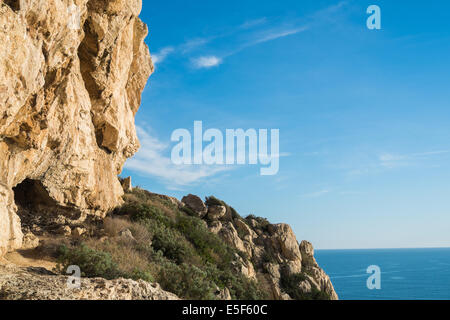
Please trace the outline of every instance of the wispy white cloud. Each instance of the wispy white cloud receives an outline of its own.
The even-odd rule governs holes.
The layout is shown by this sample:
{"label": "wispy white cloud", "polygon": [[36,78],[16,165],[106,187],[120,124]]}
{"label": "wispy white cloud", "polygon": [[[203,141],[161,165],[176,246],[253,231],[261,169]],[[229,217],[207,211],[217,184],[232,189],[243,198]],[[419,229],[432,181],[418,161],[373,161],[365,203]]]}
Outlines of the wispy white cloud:
{"label": "wispy white cloud", "polygon": [[403,154],[384,153],[379,156],[380,166],[388,168],[392,168],[410,165],[422,160],[429,158],[432,158],[436,156],[450,153],[450,150],[440,150],[436,151],[424,152],[419,153]]}
{"label": "wispy white cloud", "polygon": [[152,54],[152,61],[155,66],[160,63],[164,61],[167,57],[175,51],[176,50],[172,47],[165,47],[156,53]]}
{"label": "wispy white cloud", "polygon": [[239,28],[242,29],[248,29],[265,24],[267,22],[267,18],[265,17],[261,18],[252,20],[249,20],[243,23]]}
{"label": "wispy white cloud", "polygon": [[191,58],[191,65],[198,69],[215,67],[223,63],[225,59],[242,51],[247,48],[271,41],[295,35],[322,24],[333,22],[339,15],[336,13],[347,3],[344,1],[335,5],[327,7],[312,14],[310,16],[299,19],[287,21],[277,25],[271,22],[265,17],[246,21],[240,25],[233,27],[228,31],[205,37],[194,38],[174,47],[167,47],[158,52],[154,56],[154,64],[160,63],[166,59],[168,55],[177,53],[185,55],[207,45],[216,40],[224,38],[235,37],[231,42],[235,42],[234,47],[220,54],[211,55],[203,53],[198,55],[196,58]]}
{"label": "wispy white cloud", "polygon": [[308,30],[309,26],[300,26],[302,27],[283,29],[269,30],[264,32],[260,37],[255,40],[250,42],[247,46],[251,46],[270,41],[296,34]]}
{"label": "wispy white cloud", "polygon": [[203,56],[198,58],[192,59],[192,63],[194,67],[199,69],[202,68],[209,68],[217,66],[221,64],[223,59],[216,56]]}
{"label": "wispy white cloud", "polygon": [[209,38],[197,38],[189,40],[179,46],[180,51],[184,54],[188,53],[194,50],[207,44],[212,40],[215,38],[213,37]]}
{"label": "wispy white cloud", "polygon": [[386,152],[373,156],[368,157],[370,158],[365,157],[364,160],[352,161],[358,164],[351,168],[346,172],[350,176],[360,176],[385,172],[387,170],[392,170],[401,168],[422,166],[433,167],[440,164],[438,161],[442,161],[442,157],[450,154],[450,150],[437,150],[433,151],[410,153],[398,153]]}
{"label": "wispy white cloud", "polygon": [[126,162],[125,168],[142,174],[159,178],[165,182],[169,188],[177,189],[183,186],[189,185],[220,173],[230,169],[229,167],[200,165],[196,166],[192,165],[177,165],[173,164],[169,156],[166,156],[171,145],[162,142],[158,139],[150,135],[146,130],[139,126],[136,127],[141,145],[141,149],[135,156]]}

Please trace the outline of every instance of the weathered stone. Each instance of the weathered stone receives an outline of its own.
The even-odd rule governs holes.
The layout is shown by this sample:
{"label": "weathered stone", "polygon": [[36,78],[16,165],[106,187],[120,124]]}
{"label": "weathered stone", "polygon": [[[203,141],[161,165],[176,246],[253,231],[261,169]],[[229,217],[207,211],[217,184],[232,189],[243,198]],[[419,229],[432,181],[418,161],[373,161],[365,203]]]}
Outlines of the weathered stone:
{"label": "weathered stone", "polygon": [[306,280],[305,280],[299,283],[299,289],[304,293],[310,293],[312,290],[311,284]]}
{"label": "weathered stone", "polygon": [[84,234],[86,233],[86,229],[79,227],[77,227],[72,230],[72,235],[75,237],[80,237]]}
{"label": "weathered stone", "polygon": [[246,248],[244,245],[243,241],[240,239],[238,234],[234,226],[231,222],[226,222],[228,223],[223,224],[222,228],[219,233],[226,243],[227,243],[231,246],[242,252],[246,252]]}
{"label": "weathered stone", "polygon": [[302,241],[300,245],[300,250],[302,257],[302,264],[306,267],[318,267],[318,265],[314,257],[314,249],[311,243],[307,241]]}
{"label": "weathered stone", "polygon": [[197,196],[190,194],[182,198],[182,203],[183,203],[190,209],[200,217],[202,218],[206,215],[208,210],[204,202]]}
{"label": "weathered stone", "polygon": [[209,228],[209,231],[215,234],[218,234],[222,228],[222,223],[219,221],[215,221],[211,222],[208,228]]}
{"label": "weathered stone", "polygon": [[280,266],[279,264],[271,263],[265,263],[263,266],[264,270],[274,279],[279,280],[281,276],[280,273]]}
{"label": "weathered stone", "polygon": [[23,235],[21,230],[20,221],[19,217],[16,214],[16,207],[14,203],[14,199],[13,192],[6,186],[0,182],[0,257],[9,251],[16,249],[21,248]]}
{"label": "weathered stone", "polygon": [[293,232],[290,226],[286,224],[278,224],[269,226],[269,231],[271,234],[272,241],[275,251],[279,251],[284,258],[290,260],[301,260],[301,254],[299,249],[299,245]]}
{"label": "weathered stone", "polygon": [[70,227],[68,226],[61,226],[57,231],[57,233],[65,236],[70,236],[72,233],[72,231]]}
{"label": "weathered stone", "polygon": [[131,192],[133,190],[131,177],[127,177],[121,181],[122,189],[123,187],[124,192]]}
{"label": "weathered stone", "polygon": [[0,291],[2,294],[2,299],[13,300],[178,300],[179,298],[175,295],[165,291],[156,283],[149,283],[142,280],[135,281],[128,279],[123,279],[107,280],[100,278],[81,278],[81,288],[67,288],[68,276],[51,275],[47,270],[36,270],[36,268],[20,268],[12,266],[0,266]]}
{"label": "weathered stone", "polygon": [[253,239],[257,237],[257,234],[241,219],[234,219],[234,225],[235,225],[238,232],[240,234],[242,239],[247,241],[251,243],[253,242]]}
{"label": "weathered stone", "polygon": [[219,300],[231,300],[232,298],[230,292],[228,288],[224,288],[224,289],[217,288],[216,293],[216,298]]}
{"label": "weathered stone", "polygon": [[284,266],[287,273],[291,275],[300,273],[302,271],[302,267],[301,260],[288,260]]}
{"label": "weathered stone", "polygon": [[32,233],[28,233],[24,235],[23,240],[22,247],[21,249],[27,250],[37,248],[39,245],[39,238]]}
{"label": "weathered stone", "polygon": [[216,205],[218,206],[209,206],[207,215],[208,219],[213,220],[219,220],[225,216],[226,212],[226,207],[221,205]]}
{"label": "weathered stone", "polygon": [[136,241],[132,233],[129,229],[123,229],[125,230],[121,230],[118,234],[118,236],[122,239],[126,241],[130,241],[132,242]]}

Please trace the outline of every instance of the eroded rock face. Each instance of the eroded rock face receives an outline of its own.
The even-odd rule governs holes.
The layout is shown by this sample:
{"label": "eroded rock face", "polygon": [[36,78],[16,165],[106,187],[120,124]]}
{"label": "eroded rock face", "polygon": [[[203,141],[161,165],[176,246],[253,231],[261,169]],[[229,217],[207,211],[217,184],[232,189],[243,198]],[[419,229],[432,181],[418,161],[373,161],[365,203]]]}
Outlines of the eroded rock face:
{"label": "eroded rock face", "polygon": [[[0,2],[0,253],[21,247],[22,235],[14,199],[13,188],[21,191],[21,182],[32,181],[29,185],[40,186],[37,194],[45,200],[33,203],[33,207],[45,208],[46,214],[67,217],[69,212],[74,215],[69,219],[82,220],[89,215],[104,216],[108,210],[120,204],[123,191],[117,177],[126,159],[132,156],[139,148],[134,123],[134,117],[139,107],[141,93],[153,68],[148,49],[144,42],[148,29],[138,17],[142,4],[142,0],[8,0]],[[20,209],[28,203],[16,203]]]}

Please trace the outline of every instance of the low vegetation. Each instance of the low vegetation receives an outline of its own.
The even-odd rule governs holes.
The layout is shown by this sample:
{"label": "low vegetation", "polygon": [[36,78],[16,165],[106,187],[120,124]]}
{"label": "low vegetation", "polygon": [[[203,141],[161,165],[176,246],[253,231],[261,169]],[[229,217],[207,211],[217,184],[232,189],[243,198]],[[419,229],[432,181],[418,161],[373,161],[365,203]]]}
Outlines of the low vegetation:
{"label": "low vegetation", "polygon": [[295,300],[330,300],[330,296],[326,292],[318,290],[313,284],[311,287],[311,291],[307,293],[303,292],[300,288],[300,283],[307,280],[307,275],[303,273],[288,274],[285,270],[282,274],[280,281],[281,288]]}
{"label": "low vegetation", "polygon": [[[255,300],[266,298],[255,282],[247,278],[235,269],[239,259],[239,253],[224,242],[216,235],[208,231],[204,221],[178,208],[170,201],[136,187],[133,192],[125,195],[125,204],[116,210],[112,216],[106,219],[103,226],[104,236],[92,237],[61,246],[58,252],[59,270],[64,270],[70,265],[79,265],[85,277],[102,277],[109,279],[121,277],[158,282],[164,290],[172,292],[185,299],[215,299],[221,289],[228,288],[233,299]],[[210,196],[206,201],[220,201]],[[121,234],[125,230],[129,230],[132,235]],[[232,209],[225,204],[230,211]]]}

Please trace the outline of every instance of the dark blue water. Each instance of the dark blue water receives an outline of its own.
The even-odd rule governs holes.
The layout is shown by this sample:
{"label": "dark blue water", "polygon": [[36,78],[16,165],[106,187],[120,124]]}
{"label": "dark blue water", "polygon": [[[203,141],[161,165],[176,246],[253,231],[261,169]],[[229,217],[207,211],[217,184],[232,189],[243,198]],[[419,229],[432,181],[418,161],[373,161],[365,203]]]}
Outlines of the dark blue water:
{"label": "dark blue water", "polygon": [[[441,300],[450,298],[450,248],[437,248],[435,249],[385,249],[363,250],[316,250],[316,258],[318,263],[329,275],[338,294],[340,299],[373,300],[385,299],[389,300],[408,299],[436,299]],[[381,290],[369,290],[366,283],[371,274],[365,273],[370,265],[378,265],[381,270]]]}

